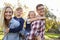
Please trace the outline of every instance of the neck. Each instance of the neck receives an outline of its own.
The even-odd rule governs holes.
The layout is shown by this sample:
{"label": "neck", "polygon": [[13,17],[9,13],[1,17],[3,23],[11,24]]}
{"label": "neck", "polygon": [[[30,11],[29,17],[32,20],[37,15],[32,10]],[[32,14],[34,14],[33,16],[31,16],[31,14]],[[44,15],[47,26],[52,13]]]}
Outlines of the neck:
{"label": "neck", "polygon": [[45,15],[40,15],[42,17]]}
{"label": "neck", "polygon": [[17,18],[21,18],[23,16],[19,15],[21,16],[16,16]]}
{"label": "neck", "polygon": [[5,24],[7,28],[9,24],[9,23],[12,18],[8,20],[5,19]]}
{"label": "neck", "polygon": [[42,17],[46,15],[38,15]]}

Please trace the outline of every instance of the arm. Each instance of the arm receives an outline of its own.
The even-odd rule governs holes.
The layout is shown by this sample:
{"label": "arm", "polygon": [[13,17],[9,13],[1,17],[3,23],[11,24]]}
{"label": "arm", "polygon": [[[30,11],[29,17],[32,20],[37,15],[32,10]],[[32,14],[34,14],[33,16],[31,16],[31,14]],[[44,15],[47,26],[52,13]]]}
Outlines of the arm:
{"label": "arm", "polygon": [[19,27],[13,28],[14,29],[8,28],[6,29],[6,33],[10,32],[11,33],[15,33],[20,31],[20,25]]}
{"label": "arm", "polygon": [[10,27],[9,31],[11,33],[15,33],[20,31],[20,25],[19,27],[11,29]]}
{"label": "arm", "polygon": [[[22,20],[22,22],[18,27],[11,29],[10,27],[9,32],[16,33],[14,32],[18,32],[23,28],[24,22],[24,20]],[[21,27],[22,27],[22,28],[21,29]]]}
{"label": "arm", "polygon": [[24,26],[24,20],[25,19],[21,20],[20,25],[20,30],[22,30]]}
{"label": "arm", "polygon": [[34,20],[46,19],[45,17],[37,17],[35,18],[29,19],[29,22],[36,21]]}
{"label": "arm", "polygon": [[5,34],[9,33],[7,32],[11,33],[15,33],[20,31],[20,25],[19,27],[11,29],[12,28],[7,28]]}
{"label": "arm", "polygon": [[28,22],[31,22],[39,19],[37,18],[33,18],[28,20],[30,21]]}

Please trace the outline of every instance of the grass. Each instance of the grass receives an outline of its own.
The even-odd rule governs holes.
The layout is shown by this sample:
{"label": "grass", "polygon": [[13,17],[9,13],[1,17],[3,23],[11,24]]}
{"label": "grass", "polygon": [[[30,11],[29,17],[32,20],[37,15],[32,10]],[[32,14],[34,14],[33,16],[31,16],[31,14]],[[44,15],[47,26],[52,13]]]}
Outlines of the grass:
{"label": "grass", "polygon": [[0,40],[2,40],[3,36],[4,35],[0,35]]}
{"label": "grass", "polygon": [[45,35],[51,38],[58,38],[60,35],[60,34],[50,33],[46,33]]}
{"label": "grass", "polygon": [[50,33],[46,33],[45,36],[46,39],[55,39],[59,37],[60,35],[60,34]]}
{"label": "grass", "polygon": [[[45,36],[46,39],[50,39],[57,38],[60,36],[60,34],[50,33],[46,33]],[[3,35],[0,35],[0,40],[3,38]]]}

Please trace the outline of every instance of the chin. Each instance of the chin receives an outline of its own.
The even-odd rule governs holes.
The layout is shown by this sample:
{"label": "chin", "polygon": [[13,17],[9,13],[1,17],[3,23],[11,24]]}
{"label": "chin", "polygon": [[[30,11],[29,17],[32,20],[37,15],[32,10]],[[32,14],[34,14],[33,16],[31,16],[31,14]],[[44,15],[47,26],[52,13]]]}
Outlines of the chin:
{"label": "chin", "polygon": [[43,16],[43,14],[40,14],[40,16]]}
{"label": "chin", "polygon": [[12,18],[7,18],[5,19],[10,20]]}

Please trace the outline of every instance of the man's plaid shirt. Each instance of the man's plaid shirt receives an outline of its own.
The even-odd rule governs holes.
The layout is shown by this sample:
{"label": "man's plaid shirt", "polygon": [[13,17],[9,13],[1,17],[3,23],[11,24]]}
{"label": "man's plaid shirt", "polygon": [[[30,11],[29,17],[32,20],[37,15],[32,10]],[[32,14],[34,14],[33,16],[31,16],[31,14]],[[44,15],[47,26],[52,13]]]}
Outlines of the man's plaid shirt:
{"label": "man's plaid shirt", "polygon": [[41,39],[42,40],[44,40],[44,36],[45,28],[45,20],[37,20],[33,22],[32,21],[31,27],[31,31],[29,36],[29,40],[30,38],[32,40],[33,36],[37,36],[40,35]]}

